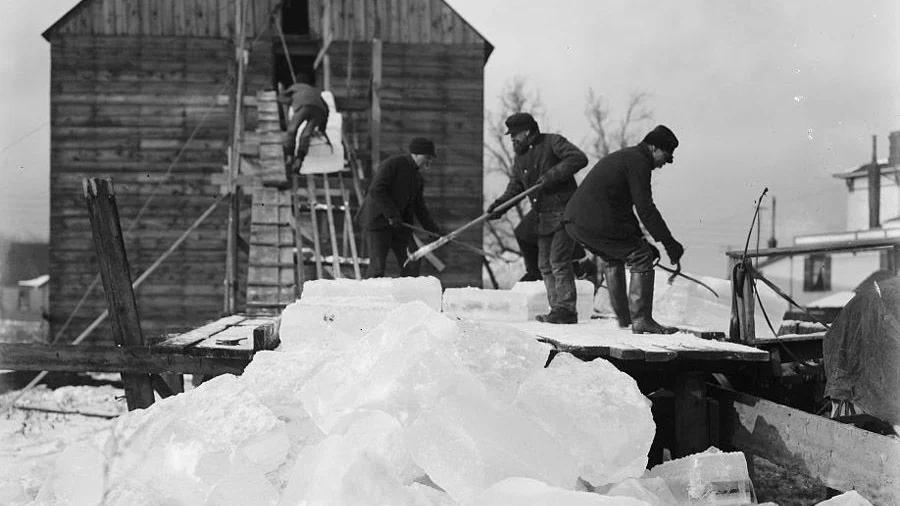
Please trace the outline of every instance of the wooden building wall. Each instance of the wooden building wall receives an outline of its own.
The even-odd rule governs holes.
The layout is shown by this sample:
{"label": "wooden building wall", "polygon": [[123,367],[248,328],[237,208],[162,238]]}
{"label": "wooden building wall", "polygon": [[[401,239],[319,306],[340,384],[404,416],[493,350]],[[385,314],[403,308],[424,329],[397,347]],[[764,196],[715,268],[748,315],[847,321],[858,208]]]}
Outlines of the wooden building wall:
{"label": "wooden building wall", "polygon": [[[44,34],[51,43],[51,330],[54,336],[98,271],[81,186],[82,177],[112,177],[116,189],[123,228],[127,231],[149,195],[157,192],[133,233],[126,235],[126,247],[135,279],[219,196],[219,188],[210,182],[211,175],[222,172],[232,119],[229,104],[234,85],[233,42],[234,0],[89,0],[81,3]],[[425,176],[427,201],[440,226],[451,231],[482,213],[483,64],[490,45],[440,0],[378,0],[344,0],[336,0],[333,19],[336,41],[330,49],[334,91],[340,104],[342,97],[368,102],[372,46],[366,40],[379,33],[383,39],[381,158],[403,152],[412,136],[425,135],[438,145],[438,161]],[[138,306],[146,334],[190,326],[218,315],[222,309],[227,215],[223,204],[138,291]],[[249,6],[249,36],[254,38],[247,74],[246,97],[273,86],[274,53],[281,50],[270,32],[264,33],[275,0],[257,0]],[[449,245],[437,253],[449,266],[440,277],[445,286],[481,286],[481,258]],[[106,308],[99,286],[65,334],[70,340]],[[366,160],[368,147],[368,112],[351,112],[349,122]],[[322,0],[310,0],[309,8],[312,42],[318,37]],[[201,120],[202,124],[167,179],[165,172]],[[461,238],[472,244],[481,244],[481,229],[476,227]],[[348,60],[353,68],[349,91],[345,84]],[[350,28],[366,20],[365,31]],[[241,235],[249,237],[245,221]]]}

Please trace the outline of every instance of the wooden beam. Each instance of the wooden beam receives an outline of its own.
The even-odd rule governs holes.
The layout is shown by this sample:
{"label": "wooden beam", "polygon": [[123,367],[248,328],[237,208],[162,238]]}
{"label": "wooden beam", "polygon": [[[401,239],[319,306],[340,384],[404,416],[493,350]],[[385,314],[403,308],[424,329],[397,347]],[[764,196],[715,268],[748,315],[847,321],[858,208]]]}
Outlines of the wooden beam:
{"label": "wooden beam", "polygon": [[240,188],[235,183],[235,179],[238,175],[240,164],[240,145],[243,126],[243,102],[245,74],[245,64],[249,53],[245,49],[245,29],[246,23],[245,16],[246,0],[242,0],[235,5],[235,54],[237,70],[237,77],[235,82],[231,144],[229,155],[229,177],[228,192],[231,196],[229,209],[226,257],[226,269],[224,307],[225,313],[230,314],[236,312],[236,296],[239,265],[237,247],[237,238],[240,226]]}
{"label": "wooden beam", "polygon": [[380,93],[382,82],[382,43],[380,39],[372,39],[372,60],[370,126],[370,141],[371,145],[370,156],[371,169],[370,172],[374,175],[377,168],[380,163],[381,139],[381,120],[382,115],[380,97]]}
{"label": "wooden beam", "polygon": [[707,399],[707,391],[704,374],[697,372],[679,374],[676,378],[674,416],[676,440],[674,457],[682,457],[704,451],[710,446],[710,436]]}
{"label": "wooden beam", "polygon": [[[318,69],[319,66],[322,65],[325,59],[328,55],[328,51],[333,41],[333,36],[329,33],[325,39],[321,48],[318,52],[314,61],[313,65],[314,69]],[[325,89],[329,89],[326,83]],[[327,67],[324,72],[328,72]]]}
{"label": "wooden beam", "polygon": [[[112,331],[116,345],[126,347],[144,345],[131,278],[130,269],[126,255],[121,226],[112,185],[109,180],[92,178],[83,180],[84,195],[89,212],[97,258],[110,316]],[[145,408],[153,404],[154,400],[153,388],[149,377],[145,374],[122,373],[127,403],[129,410]]]}
{"label": "wooden beam", "polygon": [[900,504],[900,440],[873,433],[828,419],[751,396],[709,385],[709,394],[718,400],[720,415],[720,435],[723,447],[742,451],[760,456],[780,466],[819,480],[831,488],[843,491],[856,490],[874,504]]}
{"label": "wooden beam", "polygon": [[149,374],[175,373],[186,374],[218,374],[223,373],[240,374],[251,360],[249,356],[222,356],[212,357],[173,352],[155,347],[122,347],[102,345],[57,345],[9,343],[0,343],[0,369],[28,371],[105,372],[146,375],[149,383]]}

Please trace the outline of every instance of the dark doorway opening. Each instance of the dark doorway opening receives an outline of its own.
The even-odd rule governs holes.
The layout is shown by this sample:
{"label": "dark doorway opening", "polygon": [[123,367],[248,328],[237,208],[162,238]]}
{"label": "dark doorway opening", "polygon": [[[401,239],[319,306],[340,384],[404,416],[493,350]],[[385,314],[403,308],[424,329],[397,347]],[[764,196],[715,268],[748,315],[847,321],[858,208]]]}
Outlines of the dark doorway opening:
{"label": "dark doorway opening", "polygon": [[309,4],[308,0],[283,0],[281,17],[282,21],[282,30],[285,35],[309,35]]}

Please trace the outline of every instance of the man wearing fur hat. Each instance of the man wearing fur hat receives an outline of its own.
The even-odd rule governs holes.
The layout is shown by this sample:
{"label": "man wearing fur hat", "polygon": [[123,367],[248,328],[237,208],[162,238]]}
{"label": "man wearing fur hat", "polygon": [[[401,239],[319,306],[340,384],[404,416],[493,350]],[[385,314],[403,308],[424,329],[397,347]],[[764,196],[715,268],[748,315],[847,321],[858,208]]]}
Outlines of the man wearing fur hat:
{"label": "man wearing fur hat", "polygon": [[[536,316],[539,321],[560,324],[577,323],[575,278],[572,263],[573,252],[575,244],[563,228],[563,214],[567,203],[577,187],[574,174],[587,165],[587,157],[582,151],[561,135],[541,133],[536,120],[528,113],[516,113],[507,118],[505,123],[512,140],[515,154],[511,177],[506,189],[487,209],[491,212],[503,203],[536,184],[542,188],[530,195],[532,208],[537,213],[538,267],[547,290],[550,313]],[[502,215],[494,213],[490,219],[497,219]]]}
{"label": "man wearing fur hat", "polygon": [[[598,161],[585,178],[570,200],[565,211],[566,229],[573,239],[602,258],[606,263],[605,276],[612,306],[621,328],[630,325],[633,333],[669,334],[676,332],[677,328],[662,326],[652,318],[655,266],[660,251],[646,240],[638,222],[638,217],[653,239],[663,245],[672,264],[678,264],[684,252],[683,246],[674,238],[653,201],[651,187],[651,171],[673,162],[673,152],[679,143],[672,131],[660,124],[646,135],[641,143],[612,153]],[[625,265],[631,270],[630,287],[626,294]]]}
{"label": "man wearing fur hat", "polygon": [[414,219],[418,219],[423,228],[432,232],[440,233],[425,203],[423,193],[424,181],[420,173],[431,166],[436,155],[434,143],[426,138],[416,137],[410,142],[408,154],[396,155],[384,160],[379,166],[360,211],[360,224],[366,230],[369,254],[369,263],[365,278],[384,277],[388,252],[392,251],[401,269],[401,276],[416,276],[415,265],[404,266],[407,259],[407,248],[412,238],[412,231],[403,224],[412,224]]}

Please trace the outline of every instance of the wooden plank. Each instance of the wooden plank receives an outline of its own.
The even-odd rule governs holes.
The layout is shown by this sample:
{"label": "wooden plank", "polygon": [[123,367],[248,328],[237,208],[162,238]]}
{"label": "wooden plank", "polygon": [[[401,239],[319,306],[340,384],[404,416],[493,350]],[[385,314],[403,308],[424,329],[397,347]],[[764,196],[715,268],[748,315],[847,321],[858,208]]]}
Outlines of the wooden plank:
{"label": "wooden plank", "polygon": [[185,333],[169,338],[155,346],[159,348],[181,349],[185,347],[194,345],[222,331],[231,326],[237,325],[249,318],[241,315],[231,315],[219,319]]}
{"label": "wooden plank", "polygon": [[[109,311],[112,331],[117,345],[125,347],[143,345],[144,341],[137,310],[128,261],[126,255],[114,192],[110,181],[94,178],[84,180],[84,195],[91,219],[93,235],[100,271]],[[122,376],[129,410],[146,408],[154,402],[153,390],[149,378],[146,374],[123,373]]]}
{"label": "wooden plank", "polygon": [[253,332],[254,350],[275,350],[281,343],[279,335],[280,323],[281,320],[279,316],[273,320],[270,319],[256,326]]}
{"label": "wooden plank", "polygon": [[419,30],[421,31],[420,42],[427,44],[432,43],[431,22],[432,24],[432,4],[431,0],[422,0],[420,10],[421,15]]}
{"label": "wooden plank", "polygon": [[0,343],[0,369],[27,371],[106,372],[120,373],[132,375],[144,375],[164,373],[198,374],[211,375],[226,373],[241,374],[251,359],[247,356],[221,356],[229,350],[212,352],[220,357],[195,356],[158,350],[154,347],[125,347],[86,344],[72,345],[17,344]]}
{"label": "wooden plank", "polygon": [[900,440],[876,434],[828,419],[751,396],[715,387],[709,386],[709,395],[718,400],[721,419],[720,435],[724,447],[758,455],[782,467],[819,480],[831,488],[843,491],[856,490],[874,504],[900,504]]}

